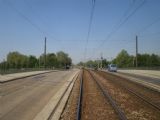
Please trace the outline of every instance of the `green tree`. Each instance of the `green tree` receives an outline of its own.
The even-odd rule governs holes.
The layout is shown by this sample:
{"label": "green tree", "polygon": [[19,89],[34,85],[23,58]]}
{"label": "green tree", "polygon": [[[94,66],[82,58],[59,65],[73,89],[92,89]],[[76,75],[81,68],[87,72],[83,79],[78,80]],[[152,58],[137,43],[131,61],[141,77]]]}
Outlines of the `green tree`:
{"label": "green tree", "polygon": [[130,65],[132,61],[132,60],[126,50],[122,50],[117,56],[115,60],[115,61],[119,68],[120,67],[130,67]]}
{"label": "green tree", "polygon": [[82,62],[80,62],[76,65],[80,66],[84,66],[85,63],[81,61]]}
{"label": "green tree", "polygon": [[[14,52],[9,52],[7,55],[7,61],[4,62],[4,61],[0,63],[0,68],[1,70],[8,69],[13,69],[30,68],[35,68],[39,66],[40,64],[40,67],[44,67],[44,54],[40,55],[39,59],[38,60],[35,56],[31,55],[28,56],[20,53],[16,51],[12,51]],[[68,55],[68,54],[62,51],[58,52],[57,51],[57,55],[54,53],[48,53],[46,56],[46,65],[48,68],[59,67],[64,68],[72,64],[72,60]]]}
{"label": "green tree", "polygon": [[105,59],[102,60],[102,64],[103,66],[101,67],[106,68],[108,65],[109,63],[110,62]]}
{"label": "green tree", "polygon": [[11,68],[21,68],[26,67],[27,63],[27,56],[24,55],[18,52],[10,52],[7,56],[7,62]]}
{"label": "green tree", "polygon": [[46,66],[51,68],[56,67],[57,63],[57,59],[55,54],[54,53],[50,53],[46,55]]}
{"label": "green tree", "polygon": [[95,68],[97,65],[95,61],[90,60],[86,62],[85,65],[86,66],[90,68]]}
{"label": "green tree", "polygon": [[157,67],[160,66],[160,57],[158,55],[152,54],[151,57],[151,63],[153,67]]}
{"label": "green tree", "polygon": [[38,60],[35,56],[31,55],[28,57],[27,67],[28,66],[30,68],[34,68],[38,66]]}
{"label": "green tree", "polygon": [[60,51],[58,52],[57,53],[57,61],[58,67],[62,67],[63,68],[67,66],[67,65],[71,65],[72,63],[72,59],[67,55],[69,54],[62,52],[64,51]]}

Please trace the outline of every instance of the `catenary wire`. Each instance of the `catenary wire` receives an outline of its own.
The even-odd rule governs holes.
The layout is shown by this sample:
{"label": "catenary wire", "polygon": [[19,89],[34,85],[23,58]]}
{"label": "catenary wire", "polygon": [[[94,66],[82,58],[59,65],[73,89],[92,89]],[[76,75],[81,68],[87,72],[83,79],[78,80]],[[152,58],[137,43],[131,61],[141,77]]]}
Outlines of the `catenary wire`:
{"label": "catenary wire", "polygon": [[[24,19],[29,23],[42,34],[45,36],[47,36],[54,40],[57,40],[56,38],[55,38],[51,35],[45,31],[43,30],[36,24],[30,19],[19,10],[9,1],[7,0],[3,0],[4,4],[5,2],[6,4],[7,5],[12,9],[20,16]],[[58,41],[59,41],[60,40],[58,40]]]}
{"label": "catenary wire", "polygon": [[143,0],[130,14],[117,26],[116,27],[116,28],[111,31],[108,35],[106,39],[105,39],[100,43],[98,47],[97,46],[95,50],[96,51],[92,53],[95,53],[93,54],[92,54],[90,58],[94,58],[93,57],[98,50],[103,47],[103,46],[111,37],[113,35],[126,23],[129,19],[130,18],[146,3],[146,0]]}
{"label": "catenary wire", "polygon": [[87,48],[88,44],[91,31],[91,29],[93,18],[94,13],[95,9],[96,0],[92,0],[92,5],[90,17],[88,30],[87,34],[85,47],[84,54],[84,61],[86,58],[87,52]]}

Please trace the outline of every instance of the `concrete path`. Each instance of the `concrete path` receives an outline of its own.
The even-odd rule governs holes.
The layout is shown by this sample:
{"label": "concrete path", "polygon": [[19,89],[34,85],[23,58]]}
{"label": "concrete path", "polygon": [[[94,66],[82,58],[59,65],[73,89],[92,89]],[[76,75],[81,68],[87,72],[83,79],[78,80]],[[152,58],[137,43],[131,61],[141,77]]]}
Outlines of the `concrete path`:
{"label": "concrete path", "polygon": [[76,74],[80,72],[78,70],[76,73],[70,76],[70,77],[58,91],[50,100],[42,110],[37,115],[34,119],[35,120],[59,120],[59,119],[67,101],[70,93],[74,84],[74,82],[76,79],[78,75],[79,74]]}
{"label": "concrete path", "polygon": [[[49,115],[56,103],[55,101],[58,100],[59,96],[59,92],[62,88],[66,87],[66,82],[68,85],[70,79],[79,71],[75,70],[69,70],[67,71],[62,71],[47,73],[25,78],[22,79],[4,83],[5,84],[0,84],[0,119],[3,120],[32,120],[39,116],[40,117],[44,116],[43,117],[47,118],[48,116],[45,115]],[[45,106],[50,106],[48,107]]]}
{"label": "concrete path", "polygon": [[160,71],[154,70],[118,70],[118,72],[123,73],[128,73],[133,74],[140,75],[148,77],[156,78],[160,79]]}
{"label": "concrete path", "polygon": [[[17,79],[23,78],[35,75],[37,75],[45,73],[51,72],[54,70],[50,71],[35,71],[29,72],[17,73],[4,75],[0,75],[0,83],[2,83],[10,81]],[[56,71],[55,69],[54,71]]]}

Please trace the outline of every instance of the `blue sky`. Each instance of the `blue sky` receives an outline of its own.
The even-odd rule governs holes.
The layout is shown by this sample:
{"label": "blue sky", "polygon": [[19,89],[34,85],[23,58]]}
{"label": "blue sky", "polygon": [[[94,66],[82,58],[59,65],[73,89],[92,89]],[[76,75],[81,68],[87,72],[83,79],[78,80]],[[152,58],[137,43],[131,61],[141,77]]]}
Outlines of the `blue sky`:
{"label": "blue sky", "polygon": [[[47,52],[56,52],[61,50],[68,53],[73,60],[74,64],[84,59],[84,54],[91,10],[92,4],[92,0],[0,0],[0,61],[2,61],[6,56],[8,52],[13,51],[18,51],[24,54],[30,55],[30,54],[38,56],[43,53],[44,41],[44,37],[47,36]],[[139,5],[143,3],[144,0],[96,0],[95,9],[91,29],[90,35],[87,46],[87,51],[85,60],[92,59],[99,59],[102,52],[104,58],[110,59],[115,57],[122,49],[126,49],[130,54],[135,54],[135,36],[138,35],[139,45],[139,53],[155,53],[160,55],[160,0],[146,0],[142,6],[138,8]],[[118,27],[117,27],[119,23],[124,23]]]}

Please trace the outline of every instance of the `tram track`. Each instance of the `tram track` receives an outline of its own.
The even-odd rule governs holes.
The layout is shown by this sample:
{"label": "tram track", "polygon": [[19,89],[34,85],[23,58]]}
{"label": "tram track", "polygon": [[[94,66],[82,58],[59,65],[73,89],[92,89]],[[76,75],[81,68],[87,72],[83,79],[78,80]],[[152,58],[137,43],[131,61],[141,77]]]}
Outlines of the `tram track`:
{"label": "tram track", "polygon": [[[70,96],[72,97],[70,97],[66,106],[68,106],[67,110],[65,109],[63,114],[61,118],[61,120],[96,120],[98,119],[103,120],[107,119],[112,120],[151,120],[149,119],[155,120],[159,120],[160,116],[160,112],[158,108],[156,108],[157,104],[152,105],[151,101],[145,99],[141,94],[137,93],[137,91],[131,91],[128,87],[132,86],[130,85],[127,87],[125,86],[121,86],[126,84],[124,80],[121,84],[117,81],[122,78],[117,77],[116,79],[112,76],[102,74],[100,71],[95,71],[84,69],[82,73],[75,83],[73,90],[74,91]],[[147,92],[151,92],[145,89],[147,89],[146,87],[142,93]],[[155,101],[158,97],[159,96],[155,96]],[[137,85],[134,86],[138,86],[134,88],[140,87]],[[152,94],[152,92],[147,94]],[[140,88],[137,90],[141,90]]]}

